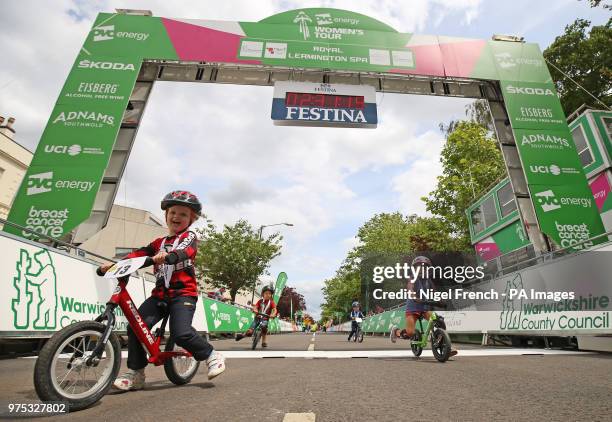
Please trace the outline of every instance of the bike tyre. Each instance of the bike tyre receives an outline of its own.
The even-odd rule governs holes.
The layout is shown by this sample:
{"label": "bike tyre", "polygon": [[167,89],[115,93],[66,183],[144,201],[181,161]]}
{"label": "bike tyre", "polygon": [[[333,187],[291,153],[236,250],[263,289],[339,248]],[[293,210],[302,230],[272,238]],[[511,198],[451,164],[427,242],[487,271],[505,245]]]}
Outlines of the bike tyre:
{"label": "bike tyre", "polygon": [[[440,328],[436,328],[432,335],[432,351],[435,358],[440,362],[446,362],[450,356],[451,349],[452,347],[450,337],[446,331]],[[438,344],[436,347],[436,342]]]}
{"label": "bike tyre", "polygon": [[360,343],[362,343],[364,339],[364,332],[361,330],[359,330],[358,333],[358,337],[357,341]]}
{"label": "bike tyre", "polygon": [[260,339],[261,335],[261,331],[258,329],[257,328],[253,334],[253,338],[251,348],[253,350],[255,350]]}
{"label": "bike tyre", "polygon": [[[419,357],[422,353],[423,349],[424,348],[419,345],[413,344],[412,343],[413,340],[409,340],[411,341],[411,349],[413,353],[416,357]],[[422,334],[419,330],[415,330],[415,337],[414,341],[421,341],[422,339]]]}
{"label": "bike tyre", "polygon": [[[196,374],[199,368],[200,362],[191,357],[196,362],[195,366],[188,374],[184,375],[178,373],[173,363],[173,358],[167,359],[164,363],[164,370],[167,377],[173,384],[178,385],[183,385],[189,383],[193,378]],[[175,347],[175,342],[171,336],[166,343],[165,347],[165,351],[173,351]]]}
{"label": "bike tyre", "polygon": [[114,353],[112,370],[101,388],[87,397],[79,399],[73,399],[65,396],[54,387],[52,380],[53,374],[50,373],[53,362],[53,358],[64,341],[70,337],[82,331],[95,331],[100,333],[101,338],[106,328],[104,324],[93,321],[82,321],[70,325],[55,333],[45,344],[41,350],[36,361],[34,372],[34,382],[35,390],[39,398],[44,402],[50,401],[59,402],[65,402],[68,404],[70,411],[78,411],[89,407],[101,399],[110,389],[119,372],[121,364],[121,348],[119,340],[115,334],[111,333],[108,340]]}

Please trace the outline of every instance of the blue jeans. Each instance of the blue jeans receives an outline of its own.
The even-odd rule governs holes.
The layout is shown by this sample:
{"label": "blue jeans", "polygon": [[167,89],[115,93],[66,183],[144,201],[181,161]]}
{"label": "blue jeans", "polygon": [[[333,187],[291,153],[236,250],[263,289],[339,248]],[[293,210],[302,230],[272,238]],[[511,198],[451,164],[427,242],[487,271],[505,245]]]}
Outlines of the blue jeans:
{"label": "blue jeans", "polygon": [[[168,299],[169,326],[170,333],[176,344],[181,347],[190,352],[196,360],[201,361],[206,360],[213,351],[213,347],[200,335],[196,331],[191,325],[196,307],[197,297],[185,296],[179,296]],[[144,368],[148,363],[147,356],[145,350],[133,331],[129,326],[127,330],[128,338],[128,354],[127,365],[129,369],[136,370]],[[159,322],[164,316],[161,309],[157,304],[162,300],[152,296],[145,300],[141,305],[138,310],[143,320],[149,329]]]}

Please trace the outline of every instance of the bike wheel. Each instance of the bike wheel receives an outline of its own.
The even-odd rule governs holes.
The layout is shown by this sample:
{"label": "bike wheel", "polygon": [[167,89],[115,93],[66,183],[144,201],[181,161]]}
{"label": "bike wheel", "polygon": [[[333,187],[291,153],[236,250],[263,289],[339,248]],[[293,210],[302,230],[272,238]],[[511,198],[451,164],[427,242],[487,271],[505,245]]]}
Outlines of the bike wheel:
{"label": "bike wheel", "polygon": [[357,339],[358,342],[361,343],[363,342],[364,338],[364,332],[361,330],[359,330],[357,334],[358,334]]}
{"label": "bike wheel", "polygon": [[35,365],[34,374],[34,384],[37,395],[43,401],[62,401],[68,403],[70,410],[75,411],[87,408],[99,400],[107,393],[118,374],[121,363],[121,350],[119,341],[115,334],[111,333],[101,357],[99,361],[88,366],[86,362],[96,345],[102,338],[106,325],[92,321],[82,321],[68,326],[54,334],[41,350]]}
{"label": "bike wheel", "polygon": [[[164,362],[164,370],[167,377],[171,382],[177,385],[182,385],[190,382],[197,372],[200,364],[201,363],[194,358],[185,356],[176,356],[169,359]],[[165,347],[165,351],[184,351],[183,348],[175,344],[174,340],[170,337],[167,342]]]}
{"label": "bike wheel", "polygon": [[422,354],[423,348],[418,344],[414,344],[413,341],[420,342],[422,339],[422,334],[420,331],[416,330],[415,332],[414,339],[410,340],[411,342],[411,349],[413,353],[416,357],[418,357]]}
{"label": "bike wheel", "polygon": [[251,349],[254,350],[256,349],[258,343],[261,336],[261,331],[258,329],[256,329],[253,334],[252,344]]}
{"label": "bike wheel", "polygon": [[436,328],[433,333],[432,338],[432,351],[435,357],[439,362],[443,362],[447,361],[450,356],[451,348],[451,341],[449,336],[447,332],[440,328]]}

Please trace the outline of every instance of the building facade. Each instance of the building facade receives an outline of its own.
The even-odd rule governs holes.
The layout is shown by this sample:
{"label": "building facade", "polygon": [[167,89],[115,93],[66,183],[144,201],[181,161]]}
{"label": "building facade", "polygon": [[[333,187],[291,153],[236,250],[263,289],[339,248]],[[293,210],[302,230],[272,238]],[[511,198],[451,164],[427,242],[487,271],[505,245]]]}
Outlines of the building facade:
{"label": "building facade", "polygon": [[0,116],[0,218],[6,219],[16,194],[20,186],[26,171],[31,163],[33,153],[15,141],[15,130],[13,126],[15,119],[11,117],[6,121],[4,117]]}

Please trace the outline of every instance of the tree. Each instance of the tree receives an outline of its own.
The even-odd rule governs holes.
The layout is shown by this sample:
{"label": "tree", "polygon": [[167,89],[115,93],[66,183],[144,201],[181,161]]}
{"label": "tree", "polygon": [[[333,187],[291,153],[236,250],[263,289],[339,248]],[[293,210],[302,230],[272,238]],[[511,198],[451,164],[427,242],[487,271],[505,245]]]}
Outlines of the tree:
{"label": "tree", "polygon": [[502,157],[496,142],[493,138],[487,137],[487,130],[478,123],[463,121],[458,123],[455,128],[448,136],[440,158],[442,165],[442,175],[437,177],[437,187],[424,200],[427,210],[439,218],[441,226],[447,229],[449,234],[456,242],[454,246],[461,250],[467,249],[470,244],[469,227],[465,213],[466,209],[481,192],[506,173]]}
{"label": "tree", "polygon": [[258,234],[249,223],[240,219],[234,226],[225,225],[222,231],[218,232],[210,222],[205,228],[198,230],[201,237],[198,255],[196,261],[196,268],[199,277],[215,287],[225,287],[229,292],[233,302],[237,293],[241,291],[250,291],[256,287],[257,278],[263,274],[269,274],[267,269],[271,260],[280,254],[282,237],[277,233],[265,238],[259,238]]}
{"label": "tree", "polygon": [[281,317],[292,317],[292,311],[294,316],[297,311],[306,310],[306,305],[304,297],[300,294],[296,292],[294,288],[286,286],[283,291],[280,297],[277,305],[277,309]]}
{"label": "tree", "polygon": [[[612,102],[612,42],[611,18],[605,25],[592,27],[587,36],[587,30],[592,22],[582,19],[577,19],[571,24],[566,26],[564,34],[559,36],[555,40],[543,53],[544,57],[550,64],[549,69],[556,86],[564,110],[567,115],[572,113],[583,104],[595,108],[609,107]],[[579,84],[606,105],[605,106],[574,83],[570,78]]]}
{"label": "tree", "polygon": [[[590,5],[590,7],[597,7],[600,5],[601,1],[602,0],[587,0]],[[612,4],[604,4],[603,7],[605,9],[612,9]]]}
{"label": "tree", "polygon": [[331,319],[336,317],[336,312],[344,316],[351,310],[351,304],[354,300],[358,300],[361,295],[361,283],[359,270],[344,266],[339,269],[334,277],[326,280],[323,288],[324,302],[322,305],[322,317]]}

